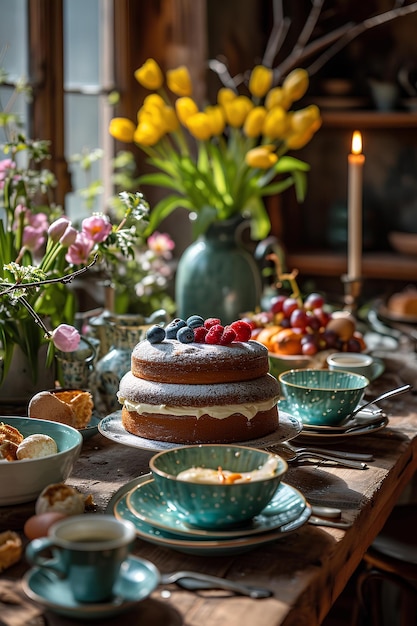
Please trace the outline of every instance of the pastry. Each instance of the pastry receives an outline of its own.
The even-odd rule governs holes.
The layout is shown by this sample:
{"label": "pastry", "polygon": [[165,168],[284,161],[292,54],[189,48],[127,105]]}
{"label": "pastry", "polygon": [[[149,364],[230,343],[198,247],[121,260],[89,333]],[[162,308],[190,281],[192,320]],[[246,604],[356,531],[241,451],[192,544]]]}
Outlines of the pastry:
{"label": "pastry", "polygon": [[21,442],[17,448],[16,455],[17,460],[28,459],[33,459],[52,455],[57,453],[58,451],[57,445],[54,439],[45,434],[32,434],[27,437]]}
{"label": "pastry", "polygon": [[12,531],[8,530],[0,533],[0,572],[1,572],[19,561],[22,555],[22,542],[18,534]]}
{"label": "pastry", "polygon": [[80,429],[85,428],[89,423],[91,419],[93,407],[93,401],[90,392],[86,391],[73,389],[69,390],[44,391],[40,392],[31,398],[28,408],[28,414],[30,418],[44,419],[59,422]]}

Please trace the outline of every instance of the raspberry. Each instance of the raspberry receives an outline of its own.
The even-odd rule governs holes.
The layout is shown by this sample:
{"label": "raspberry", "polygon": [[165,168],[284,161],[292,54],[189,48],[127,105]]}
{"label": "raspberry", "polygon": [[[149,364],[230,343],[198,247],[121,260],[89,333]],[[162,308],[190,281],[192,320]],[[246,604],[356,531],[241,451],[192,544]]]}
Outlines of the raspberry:
{"label": "raspberry", "polygon": [[194,333],[193,329],[187,326],[186,326],[179,329],[177,335],[177,340],[181,342],[182,343],[190,343],[194,342]]}
{"label": "raspberry", "polygon": [[205,343],[212,344],[219,344],[224,331],[224,327],[220,324],[216,324],[212,326],[211,327],[208,331],[205,338]]}
{"label": "raspberry", "polygon": [[204,323],[205,328],[209,330],[212,326],[217,325],[221,325],[221,320],[217,318],[207,318]]}
{"label": "raspberry", "polygon": [[201,316],[197,315],[193,315],[188,318],[187,319],[187,326],[191,327],[193,329],[204,325],[204,320]]}
{"label": "raspberry", "polygon": [[205,343],[205,338],[208,332],[208,330],[203,326],[201,326],[194,329],[194,341],[197,343]]}
{"label": "raspberry", "polygon": [[252,330],[250,324],[247,322],[242,320],[239,320],[232,322],[231,327],[235,332],[236,334],[236,341],[247,342],[251,337]]}
{"label": "raspberry", "polygon": [[166,335],[165,330],[161,327],[157,325],[153,326],[147,330],[146,334],[146,338],[151,344],[155,344],[160,343],[164,340]]}
{"label": "raspberry", "polygon": [[226,326],[222,335],[219,342],[220,345],[227,345],[231,343],[235,340],[236,336],[236,333],[234,329],[230,326]]}

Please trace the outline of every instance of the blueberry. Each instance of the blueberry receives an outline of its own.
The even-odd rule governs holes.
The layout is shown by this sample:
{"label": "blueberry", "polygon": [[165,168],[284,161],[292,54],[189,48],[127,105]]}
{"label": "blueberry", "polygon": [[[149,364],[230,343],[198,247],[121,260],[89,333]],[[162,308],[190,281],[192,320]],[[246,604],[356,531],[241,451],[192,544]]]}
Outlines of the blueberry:
{"label": "blueberry", "polygon": [[161,327],[157,325],[153,326],[147,330],[146,335],[147,340],[152,344],[161,343],[165,338],[166,334],[164,328]]}
{"label": "blueberry", "polygon": [[180,318],[176,318],[170,322],[166,327],[165,329],[166,333],[166,338],[169,339],[176,339],[177,337],[177,333],[179,329],[186,326],[186,322],[182,319]]}
{"label": "blueberry", "polygon": [[194,342],[194,333],[193,329],[188,326],[186,326],[179,329],[177,335],[177,339],[182,343],[190,343]]}
{"label": "blueberry", "polygon": [[191,315],[187,320],[187,326],[188,326],[193,329],[204,325],[204,318],[198,315]]}

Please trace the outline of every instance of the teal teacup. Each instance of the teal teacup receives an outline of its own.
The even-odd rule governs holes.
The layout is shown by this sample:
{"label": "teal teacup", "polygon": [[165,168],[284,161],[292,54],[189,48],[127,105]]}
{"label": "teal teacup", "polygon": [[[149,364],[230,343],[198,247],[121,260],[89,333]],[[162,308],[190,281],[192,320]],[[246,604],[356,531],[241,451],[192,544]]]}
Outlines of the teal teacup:
{"label": "teal teacup", "polygon": [[[134,525],[127,521],[119,520],[109,515],[86,514],[66,518],[56,523],[50,528],[48,537],[36,539],[29,543],[26,549],[26,557],[32,565],[54,571],[58,577],[67,579],[76,601],[88,603],[107,601],[112,597],[114,584],[117,579],[121,565],[129,555],[136,536]],[[42,554],[52,550],[53,558],[47,558]]]}

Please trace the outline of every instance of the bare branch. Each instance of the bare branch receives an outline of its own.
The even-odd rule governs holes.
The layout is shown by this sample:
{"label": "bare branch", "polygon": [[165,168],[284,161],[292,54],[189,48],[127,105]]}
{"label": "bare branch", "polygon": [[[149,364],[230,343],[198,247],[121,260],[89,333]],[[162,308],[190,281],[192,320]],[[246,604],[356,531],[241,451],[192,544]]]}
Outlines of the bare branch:
{"label": "bare branch", "polygon": [[273,25],[266,47],[262,63],[267,67],[272,67],[275,58],[287,35],[291,22],[289,19],[284,17],[282,2],[282,0],[273,0]]}
{"label": "bare branch", "polygon": [[[65,284],[71,282],[75,278],[89,270],[97,261],[100,255],[95,254],[93,260],[86,266],[67,275],[55,278],[42,280],[40,281],[29,283],[16,283],[8,286],[5,290],[0,293],[0,297],[1,296],[7,295],[12,292],[19,289],[23,289],[36,288],[40,286],[52,284],[57,283],[61,283]],[[8,283],[0,283],[0,287],[3,286],[8,285]]]}
{"label": "bare branch", "polygon": [[312,75],[322,68],[330,59],[354,39],[368,30],[372,29],[399,17],[417,12],[417,3],[396,8],[381,14],[369,18],[360,23],[350,27],[344,35],[328,50],[321,55],[308,69],[310,75]]}

